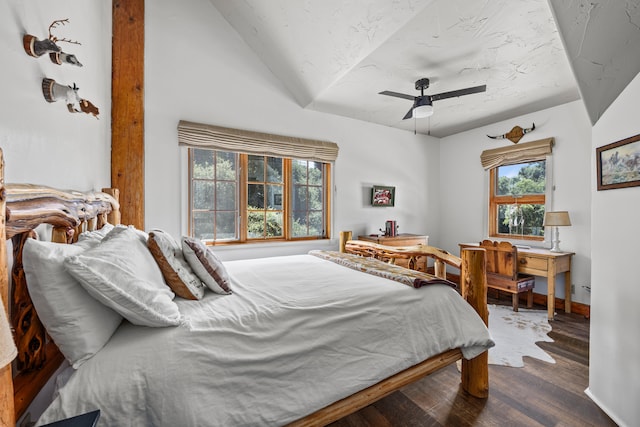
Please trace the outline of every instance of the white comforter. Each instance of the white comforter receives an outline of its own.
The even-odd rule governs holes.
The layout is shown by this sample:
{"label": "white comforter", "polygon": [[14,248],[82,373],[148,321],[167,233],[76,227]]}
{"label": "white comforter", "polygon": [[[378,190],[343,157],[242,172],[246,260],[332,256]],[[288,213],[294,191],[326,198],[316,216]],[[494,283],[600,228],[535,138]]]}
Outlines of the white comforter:
{"label": "white comforter", "polygon": [[493,344],[486,328],[472,308],[451,288],[445,285],[433,285],[417,289],[393,281],[363,273],[308,255],[225,262],[232,279],[233,295],[208,294],[200,301],[176,300],[185,320],[182,326],[163,328],[138,327],[125,322],[101,351],[73,373],[38,422],[46,423],[96,409],[103,411],[98,426],[182,426],[261,426],[286,424],[447,349],[461,347],[465,357],[472,358]]}

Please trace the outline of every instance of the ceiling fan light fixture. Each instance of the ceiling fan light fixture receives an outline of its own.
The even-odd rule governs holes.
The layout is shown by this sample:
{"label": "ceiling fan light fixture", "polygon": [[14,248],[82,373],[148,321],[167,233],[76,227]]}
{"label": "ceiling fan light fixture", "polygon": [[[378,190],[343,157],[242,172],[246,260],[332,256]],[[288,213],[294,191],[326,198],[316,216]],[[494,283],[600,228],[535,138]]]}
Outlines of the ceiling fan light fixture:
{"label": "ceiling fan light fixture", "polygon": [[418,118],[425,118],[431,116],[433,113],[433,107],[432,103],[430,99],[419,99],[416,105],[413,109],[413,114],[412,112],[413,117]]}
{"label": "ceiling fan light fixture", "polygon": [[434,112],[432,104],[434,101],[462,96],[486,91],[486,85],[477,86],[473,87],[430,95],[425,95],[424,90],[429,87],[429,79],[425,78],[417,80],[415,87],[421,94],[416,96],[390,91],[383,91],[378,93],[382,95],[391,96],[413,101],[413,105],[402,119],[405,120],[415,118],[423,118],[430,117]]}

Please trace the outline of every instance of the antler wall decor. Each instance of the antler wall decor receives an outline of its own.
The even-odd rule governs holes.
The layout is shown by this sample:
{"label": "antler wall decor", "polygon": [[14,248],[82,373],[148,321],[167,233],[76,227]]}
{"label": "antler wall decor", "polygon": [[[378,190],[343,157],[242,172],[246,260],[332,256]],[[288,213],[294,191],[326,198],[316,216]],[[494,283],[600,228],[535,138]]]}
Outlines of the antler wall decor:
{"label": "antler wall decor", "polygon": [[64,100],[70,113],[79,113],[81,112],[92,115],[98,119],[99,109],[89,101],[81,98],[78,94],[78,88],[75,83],[71,86],[67,86],[57,83],[55,80],[47,78],[43,78],[42,83],[42,87],[43,95],[46,101],[52,103],[60,100]]}
{"label": "antler wall decor", "polygon": [[63,42],[80,45],[78,41],[58,37],[53,35],[52,30],[56,28],[60,25],[65,25],[69,22],[68,18],[53,21],[48,28],[49,35],[48,39],[40,40],[36,37],[26,33],[23,38],[23,46],[27,54],[33,57],[39,57],[48,52],[52,62],[60,65],[65,63],[82,67],[82,65],[74,55],[63,52],[57,43]]}
{"label": "antler wall decor", "polygon": [[524,129],[519,126],[515,126],[509,132],[502,135],[494,136],[486,135],[490,138],[495,139],[508,139],[514,143],[518,143],[521,138],[526,134],[535,130],[535,124],[533,122],[532,127]]}

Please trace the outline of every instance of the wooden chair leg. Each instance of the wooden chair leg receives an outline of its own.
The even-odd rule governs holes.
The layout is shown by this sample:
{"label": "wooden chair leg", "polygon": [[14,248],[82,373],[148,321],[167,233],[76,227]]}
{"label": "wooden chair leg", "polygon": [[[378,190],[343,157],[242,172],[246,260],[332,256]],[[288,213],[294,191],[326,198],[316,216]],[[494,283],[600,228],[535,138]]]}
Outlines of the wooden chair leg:
{"label": "wooden chair leg", "polygon": [[532,308],[533,306],[533,289],[529,289],[527,292],[527,308]]}
{"label": "wooden chair leg", "polygon": [[518,302],[519,296],[519,294],[517,293],[513,293],[512,296],[512,302],[513,310],[514,312],[518,312],[518,308],[519,300]]}

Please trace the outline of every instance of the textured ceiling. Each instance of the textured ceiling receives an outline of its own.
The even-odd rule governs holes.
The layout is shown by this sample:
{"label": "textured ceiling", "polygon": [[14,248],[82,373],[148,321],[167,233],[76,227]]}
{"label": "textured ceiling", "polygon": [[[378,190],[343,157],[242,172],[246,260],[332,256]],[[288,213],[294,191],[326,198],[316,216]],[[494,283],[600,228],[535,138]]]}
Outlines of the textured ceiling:
{"label": "textured ceiling", "polygon": [[620,93],[640,71],[640,0],[550,0],[555,17],[562,34],[568,57],[572,65],[575,76],[592,123],[596,122]]}
{"label": "textured ceiling", "polygon": [[[363,1],[327,0],[210,0],[213,4],[265,64],[288,88],[296,102],[305,108],[441,137],[579,99],[581,91],[593,123],[639,70],[638,0],[583,1],[579,0],[550,0],[553,10],[547,0],[373,0]],[[424,94],[433,94],[486,84],[487,92],[434,102],[434,114],[430,118],[401,120],[412,105],[412,101],[377,94],[385,90],[416,95],[415,80],[429,77],[431,84]],[[633,59],[619,54],[633,42]],[[557,30],[556,19],[563,31]]]}

